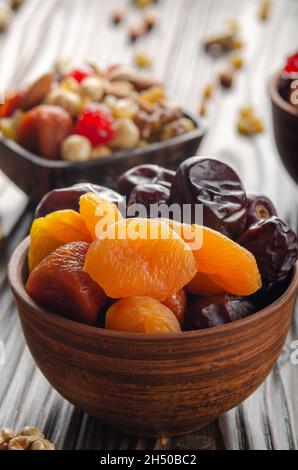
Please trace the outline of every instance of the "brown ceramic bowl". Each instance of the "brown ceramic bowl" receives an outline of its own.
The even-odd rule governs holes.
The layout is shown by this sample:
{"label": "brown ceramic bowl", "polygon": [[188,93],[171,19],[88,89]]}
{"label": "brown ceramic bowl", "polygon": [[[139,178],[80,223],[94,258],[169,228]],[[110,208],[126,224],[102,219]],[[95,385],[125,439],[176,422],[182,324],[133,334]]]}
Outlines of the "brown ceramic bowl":
{"label": "brown ceramic bowl", "polygon": [[219,415],[237,405],[249,396],[262,383],[273,367],[283,347],[291,320],[298,284],[298,272],[296,264],[288,289],[278,300],[263,310],[246,318],[229,324],[208,329],[178,334],[148,335],[117,332],[84,325],[58,316],[39,307],[26,293],[23,285],[27,275],[27,255],[29,243],[28,237],[18,247],[12,257],[9,267],[9,281],[16,299],[23,330],[29,348],[38,366],[53,387],[64,397],[76,406],[125,433],[144,436],[179,435],[197,430],[213,420]]}
{"label": "brown ceramic bowl", "polygon": [[184,115],[192,120],[196,126],[194,130],[183,135],[161,142],[151,144],[144,148],[122,151],[105,158],[83,162],[69,162],[58,160],[47,160],[31,153],[16,143],[0,137],[0,169],[22,190],[26,193],[33,202],[39,201],[43,195],[53,189],[69,186],[82,181],[86,181],[96,184],[113,187],[118,176],[134,166],[149,163],[157,164],[175,170],[183,160],[195,154],[201,141],[205,134],[205,129],[197,117],[185,112]]}
{"label": "brown ceramic bowl", "polygon": [[269,84],[269,89],[272,106],[273,123],[274,133],[277,149],[285,167],[292,178],[298,183],[298,108],[291,105],[280,95],[278,88],[278,82],[281,72],[279,72],[273,76]]}

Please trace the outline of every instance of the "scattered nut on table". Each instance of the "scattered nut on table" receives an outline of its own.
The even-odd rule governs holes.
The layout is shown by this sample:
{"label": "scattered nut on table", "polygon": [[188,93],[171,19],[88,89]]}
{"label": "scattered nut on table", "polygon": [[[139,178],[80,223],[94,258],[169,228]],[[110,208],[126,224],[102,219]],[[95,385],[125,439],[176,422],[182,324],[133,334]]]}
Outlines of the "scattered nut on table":
{"label": "scattered nut on table", "polygon": [[124,19],[124,11],[121,9],[116,9],[114,10],[113,11],[111,17],[113,23],[116,25],[120,24]]}
{"label": "scattered nut on table", "polygon": [[264,126],[262,121],[255,113],[254,109],[251,107],[244,107],[239,110],[239,113],[237,123],[237,129],[240,134],[248,136],[252,136],[256,134],[260,133],[264,131]]}
{"label": "scattered nut on table", "polygon": [[271,5],[271,1],[269,0],[261,0],[259,10],[259,17],[262,21],[266,21],[268,18],[270,14]]}
{"label": "scattered nut on table", "polygon": [[23,4],[25,0],[10,0],[10,5],[13,10],[15,10],[19,8]]}
{"label": "scattered nut on table", "polygon": [[219,75],[219,77],[220,83],[223,88],[230,88],[233,84],[234,75],[232,70],[228,69],[227,70],[223,70]]}
{"label": "scattered nut on table", "polygon": [[141,52],[137,52],[136,54],[135,52],[134,58],[135,64],[140,68],[149,68],[152,64],[152,59],[145,53]]}
{"label": "scattered nut on table", "polygon": [[144,26],[147,31],[149,31],[153,29],[157,22],[158,16],[157,12],[154,10],[147,10],[144,15],[143,18]]}
{"label": "scattered nut on table", "polygon": [[0,450],[55,450],[55,445],[45,438],[43,434],[40,429],[34,426],[26,426],[17,434],[13,429],[9,428],[4,428],[0,433]]}
{"label": "scattered nut on table", "polygon": [[13,13],[11,8],[10,7],[10,6],[5,3],[1,2],[0,5],[0,31],[5,31],[9,26],[12,20]]}

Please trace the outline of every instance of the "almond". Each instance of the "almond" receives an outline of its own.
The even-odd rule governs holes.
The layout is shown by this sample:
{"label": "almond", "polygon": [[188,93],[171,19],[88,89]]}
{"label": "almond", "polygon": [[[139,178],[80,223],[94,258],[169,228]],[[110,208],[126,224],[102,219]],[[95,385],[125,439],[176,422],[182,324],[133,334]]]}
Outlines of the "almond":
{"label": "almond", "polygon": [[22,106],[21,106],[23,110],[28,110],[32,108],[37,105],[44,99],[51,89],[54,79],[52,73],[48,73],[43,75],[37,80],[28,88],[25,91],[22,101]]}

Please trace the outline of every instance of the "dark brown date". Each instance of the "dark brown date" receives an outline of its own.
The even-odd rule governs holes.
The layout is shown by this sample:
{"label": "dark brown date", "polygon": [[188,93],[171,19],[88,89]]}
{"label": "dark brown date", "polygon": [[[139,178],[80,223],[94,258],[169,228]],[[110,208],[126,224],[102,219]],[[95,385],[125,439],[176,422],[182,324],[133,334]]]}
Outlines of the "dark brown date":
{"label": "dark brown date", "polygon": [[171,186],[175,173],[171,171],[157,165],[145,164],[134,167],[119,177],[118,182],[118,190],[120,193],[128,198],[135,187],[139,185],[148,183],[153,184],[160,184],[168,188]]}

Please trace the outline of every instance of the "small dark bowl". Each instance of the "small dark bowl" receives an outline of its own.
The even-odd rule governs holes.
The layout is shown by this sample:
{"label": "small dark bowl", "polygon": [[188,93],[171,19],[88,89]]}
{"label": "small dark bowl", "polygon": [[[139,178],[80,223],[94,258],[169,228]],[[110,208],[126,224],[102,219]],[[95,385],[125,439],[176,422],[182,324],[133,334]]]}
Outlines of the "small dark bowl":
{"label": "small dark bowl", "polygon": [[272,106],[273,124],[275,140],[278,151],[285,167],[292,178],[298,183],[298,109],[288,103],[280,94],[278,88],[278,83],[281,71],[273,76],[269,84],[269,90]]}
{"label": "small dark bowl", "polygon": [[0,169],[22,190],[27,194],[32,202],[37,202],[44,194],[53,189],[69,186],[79,182],[85,181],[113,188],[118,176],[132,167],[140,164],[153,163],[175,170],[183,160],[195,154],[201,141],[205,134],[205,130],[196,116],[184,112],[184,115],[192,120],[196,126],[194,130],[183,135],[161,142],[151,144],[144,148],[121,151],[105,158],[83,162],[69,162],[58,160],[47,160],[31,153],[16,143],[0,137]]}
{"label": "small dark bowl", "polygon": [[9,281],[15,297],[25,337],[30,351],[38,366],[52,386],[69,401],[83,410],[127,434],[148,436],[177,435],[197,430],[240,403],[256,390],[272,369],[283,348],[291,321],[298,285],[298,270],[295,266],[287,289],[279,299],[264,309],[246,318],[227,324],[208,329],[173,334],[153,335],[117,332],[80,324],[40,308],[26,293],[24,286],[27,276],[27,258],[29,243],[29,237],[19,245],[11,259],[8,271]]}

